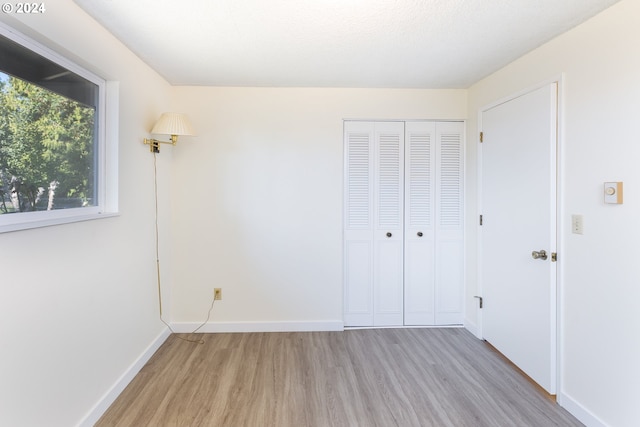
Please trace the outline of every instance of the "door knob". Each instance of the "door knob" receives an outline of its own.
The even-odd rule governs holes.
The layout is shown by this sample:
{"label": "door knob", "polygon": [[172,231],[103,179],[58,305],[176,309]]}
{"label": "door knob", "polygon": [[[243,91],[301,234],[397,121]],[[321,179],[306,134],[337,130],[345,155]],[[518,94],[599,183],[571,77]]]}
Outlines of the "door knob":
{"label": "door knob", "polygon": [[547,254],[545,250],[542,250],[538,251],[533,251],[532,254],[532,258],[535,259],[540,259],[545,260],[548,258]]}
{"label": "door knob", "polygon": [[390,238],[391,236],[392,238],[392,233],[391,232],[387,232],[386,235],[386,237]]}
{"label": "door knob", "polygon": [[423,235],[423,232],[419,231],[418,233],[417,231],[417,236],[420,237],[424,236]]}

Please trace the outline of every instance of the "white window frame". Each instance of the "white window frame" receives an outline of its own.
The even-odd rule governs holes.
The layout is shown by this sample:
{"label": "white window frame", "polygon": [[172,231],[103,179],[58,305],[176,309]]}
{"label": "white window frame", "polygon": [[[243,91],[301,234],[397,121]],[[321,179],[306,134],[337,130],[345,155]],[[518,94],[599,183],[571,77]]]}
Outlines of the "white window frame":
{"label": "white window frame", "polygon": [[78,65],[45,46],[31,39],[0,21],[0,34],[47,59],[90,81],[98,86],[98,128],[97,143],[98,167],[96,172],[98,181],[97,190],[98,195],[96,206],[63,209],[47,211],[27,212],[0,215],[0,233],[57,225],[117,216],[118,212],[118,122],[119,86],[118,82],[106,80]]}

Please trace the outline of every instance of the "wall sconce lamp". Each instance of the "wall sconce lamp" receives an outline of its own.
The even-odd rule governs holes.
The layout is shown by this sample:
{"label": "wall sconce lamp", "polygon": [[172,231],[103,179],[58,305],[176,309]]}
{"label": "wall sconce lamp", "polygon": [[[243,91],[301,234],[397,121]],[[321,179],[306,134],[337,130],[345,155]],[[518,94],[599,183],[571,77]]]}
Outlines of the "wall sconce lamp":
{"label": "wall sconce lamp", "polygon": [[155,139],[150,139],[144,138],[144,144],[150,145],[150,152],[155,153],[159,153],[160,151],[159,147],[161,143],[176,145],[179,135],[189,136],[193,136],[194,132],[190,122],[184,114],[177,113],[165,112],[161,116],[151,131],[152,134],[157,134],[170,135],[170,141],[162,141]]}

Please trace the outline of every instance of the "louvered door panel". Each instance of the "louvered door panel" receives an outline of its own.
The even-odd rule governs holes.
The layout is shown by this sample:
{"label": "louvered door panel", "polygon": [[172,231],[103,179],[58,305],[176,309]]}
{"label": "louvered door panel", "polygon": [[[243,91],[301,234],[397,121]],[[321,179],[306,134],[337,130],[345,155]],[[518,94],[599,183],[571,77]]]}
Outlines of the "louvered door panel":
{"label": "louvered door panel", "polygon": [[377,204],[378,228],[383,229],[398,229],[401,222],[402,205],[401,204],[403,188],[400,163],[405,159],[401,159],[400,134],[385,132],[378,135],[378,164],[376,176],[377,178]]}
{"label": "louvered door panel", "polygon": [[436,122],[406,122],[405,181],[406,194],[405,209],[405,240],[404,319],[405,325],[433,325],[435,321],[434,314],[434,283],[435,279],[434,268],[434,208],[435,156]]}
{"label": "louvered door panel", "polygon": [[370,207],[371,197],[371,134],[364,132],[348,132],[346,144],[347,156],[346,187],[346,228],[350,230],[363,229],[369,229],[371,225],[371,211]]}
{"label": "louvered door panel", "polygon": [[[463,177],[462,164],[462,134],[458,131],[447,129],[446,131],[442,131],[439,135],[439,145],[440,149],[439,160],[439,225],[441,229],[460,229],[462,222],[462,181]],[[441,123],[441,127],[446,126]],[[447,124],[448,129],[451,125]]]}
{"label": "louvered door panel", "polygon": [[436,210],[435,281],[435,321],[437,325],[456,324],[463,324],[464,278],[464,269],[463,182],[464,178],[463,167],[464,152],[463,147],[464,128],[463,123],[455,122],[438,123],[436,135],[437,139],[436,151],[437,155],[437,183],[436,202],[438,206]]}
{"label": "louvered door panel", "polygon": [[374,133],[371,124],[362,122],[345,122],[344,129],[345,171],[344,180],[344,321],[346,326],[373,326],[373,287],[374,265],[373,225],[374,149]]}
{"label": "louvered door panel", "polygon": [[[434,157],[432,153],[434,136],[433,123],[412,123],[411,129],[407,131],[409,150],[407,159],[408,169],[407,179],[408,191],[408,201],[407,205],[408,213],[408,226],[413,228],[430,227],[432,220],[433,193],[431,187],[433,180],[433,174],[434,168],[432,162]],[[420,124],[423,129],[414,129]]]}
{"label": "louvered door panel", "polygon": [[375,128],[376,184],[374,189],[376,209],[374,211],[375,218],[374,242],[375,248],[374,263],[375,267],[374,282],[374,324],[378,326],[403,325],[403,215],[404,183],[404,122],[375,122]]}

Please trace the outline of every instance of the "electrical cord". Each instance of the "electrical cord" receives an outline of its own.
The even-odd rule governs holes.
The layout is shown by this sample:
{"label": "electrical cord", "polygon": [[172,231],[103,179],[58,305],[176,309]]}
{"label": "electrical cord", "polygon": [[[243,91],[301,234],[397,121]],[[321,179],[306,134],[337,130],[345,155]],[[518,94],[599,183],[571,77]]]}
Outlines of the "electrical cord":
{"label": "electrical cord", "polygon": [[[176,337],[184,341],[200,344],[204,344],[204,339],[194,339],[184,338],[178,335],[172,328],[163,318],[163,316],[161,282],[160,267],[159,244],[158,201],[157,163],[157,154],[155,151],[153,154],[154,159],[153,163],[154,167],[154,175],[155,219],[155,240],[156,262],[156,270],[159,310],[159,317],[160,319]],[[190,335],[194,334],[198,331],[209,321],[212,310],[215,303],[215,296],[212,301],[205,321],[188,334]]]}

